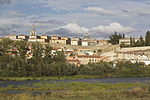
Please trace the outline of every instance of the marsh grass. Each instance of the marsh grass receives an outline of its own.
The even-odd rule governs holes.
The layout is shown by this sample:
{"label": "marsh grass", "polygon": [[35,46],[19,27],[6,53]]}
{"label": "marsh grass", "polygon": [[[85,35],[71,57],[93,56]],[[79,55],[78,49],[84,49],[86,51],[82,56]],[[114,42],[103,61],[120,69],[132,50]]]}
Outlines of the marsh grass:
{"label": "marsh grass", "polygon": [[146,88],[134,88],[130,90],[125,90],[121,91],[123,90],[117,91],[119,90],[109,91],[85,91],[87,90],[79,91],[75,91],[59,92],[55,92],[43,94],[37,95],[32,95],[28,93],[14,94],[16,95],[8,94],[0,94],[0,100],[149,100],[150,96],[150,91]]}
{"label": "marsh grass", "polygon": [[[15,87],[10,85],[9,87],[4,88],[0,88],[1,93],[0,96],[0,100],[149,100],[150,96],[150,86],[149,84],[139,83],[114,83],[116,84],[110,83],[95,83],[77,82],[55,82],[53,83],[45,82],[43,83],[34,83],[32,87],[30,86],[21,86]],[[26,91],[26,93],[16,94],[6,94],[5,92],[9,90],[22,90]],[[48,91],[50,90],[50,92],[41,93],[37,95],[32,95],[32,91]]]}

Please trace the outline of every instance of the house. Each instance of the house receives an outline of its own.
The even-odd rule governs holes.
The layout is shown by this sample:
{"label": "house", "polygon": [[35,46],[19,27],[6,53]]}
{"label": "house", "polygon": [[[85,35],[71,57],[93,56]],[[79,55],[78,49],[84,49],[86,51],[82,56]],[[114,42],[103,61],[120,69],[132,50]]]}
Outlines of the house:
{"label": "house", "polygon": [[59,36],[51,36],[50,39],[53,40],[57,40],[62,38]]}
{"label": "house", "polygon": [[66,37],[61,37],[62,40],[68,40],[70,38]]}
{"label": "house", "polygon": [[79,61],[81,60],[75,59],[68,59],[65,61],[71,64],[73,64],[79,67],[81,62]]}
{"label": "house", "polygon": [[71,45],[81,45],[81,38],[76,37],[72,37],[74,38],[71,38]]}
{"label": "house", "polygon": [[46,39],[42,38],[29,38],[28,41],[31,42],[46,42]]}
{"label": "house", "polygon": [[55,55],[57,51],[63,52],[62,51],[64,50],[61,48],[52,48],[51,53],[53,55]]}
{"label": "house", "polygon": [[85,64],[83,65],[90,63],[97,63],[103,60],[105,58],[100,56],[94,55],[77,55],[77,58],[75,58],[81,61],[81,64]]}
{"label": "house", "polygon": [[66,37],[53,36],[51,36],[51,38],[49,42],[52,43],[65,44],[70,44],[70,38]]}
{"label": "house", "polygon": [[82,44],[81,42],[82,46],[92,46],[97,45],[97,40],[94,40],[91,39],[87,40],[82,40]]}
{"label": "house", "polygon": [[40,35],[40,38],[46,39],[47,43],[50,39],[50,37],[48,35]]}
{"label": "house", "polygon": [[[121,38],[123,39],[119,39],[119,45],[122,44],[126,45],[127,46],[131,45],[130,44],[130,38]],[[139,38],[134,38],[135,43],[136,42],[140,40]]]}
{"label": "house", "polygon": [[29,39],[36,39],[41,37],[37,35],[36,35],[31,35],[30,34]]}
{"label": "house", "polygon": [[96,50],[92,51],[94,50],[89,49],[85,49],[81,48],[83,49],[78,49],[78,55],[96,55]]}
{"label": "house", "polygon": [[18,34],[17,39],[28,40],[29,37],[26,35],[19,35]]}
{"label": "house", "polygon": [[49,42],[50,38],[49,36],[45,35],[40,35],[41,40],[42,39],[45,39],[45,42]]}
{"label": "house", "polygon": [[100,45],[105,45],[109,44],[108,41],[109,40],[97,40],[97,44]]}
{"label": "house", "polygon": [[142,52],[119,52],[118,55],[118,59],[123,60],[142,60],[140,61],[145,60],[149,60],[149,57]]}
{"label": "house", "polygon": [[65,44],[67,44],[67,40],[63,39],[50,39],[50,41],[48,42],[52,43]]}
{"label": "house", "polygon": [[8,38],[12,40],[16,40],[17,39],[17,35],[13,34],[9,35],[4,37]]}
{"label": "house", "polygon": [[88,41],[86,40],[82,40],[81,45],[84,46],[88,46]]}

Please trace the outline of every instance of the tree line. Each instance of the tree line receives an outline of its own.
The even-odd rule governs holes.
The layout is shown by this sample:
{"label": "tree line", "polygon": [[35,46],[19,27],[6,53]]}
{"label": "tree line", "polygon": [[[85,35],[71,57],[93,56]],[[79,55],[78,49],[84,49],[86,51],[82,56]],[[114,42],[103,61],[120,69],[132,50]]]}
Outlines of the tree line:
{"label": "tree line", "polygon": [[[122,43],[121,42],[120,47],[137,47],[146,46],[150,46],[150,31],[147,31],[144,39],[141,35],[139,39],[140,40],[135,40],[135,38],[134,37],[130,37],[130,44],[126,45],[128,44]],[[119,44],[119,39],[125,38],[125,34],[122,35],[117,33],[116,31],[114,34],[109,37],[111,39],[109,40],[108,41],[108,42],[114,45],[115,44]]]}
{"label": "tree line", "polygon": [[[13,41],[9,39],[3,39],[0,43],[0,77],[33,77],[52,76],[64,76],[83,75],[89,75],[108,76],[110,77],[115,76],[150,76],[150,69],[149,65],[144,65],[144,63],[138,63],[138,62],[134,64],[130,62],[119,62],[115,64],[112,62],[104,62],[94,63],[90,63],[86,65],[82,65],[79,67],[75,65],[71,64],[68,64],[65,59],[63,52],[56,52],[56,53],[52,55],[51,53],[52,49],[52,47],[48,45],[44,45],[44,46],[39,43],[30,43],[30,44],[24,41]],[[32,56],[30,59],[27,59],[27,54],[29,50],[31,50]],[[17,51],[10,50],[13,49],[17,49]],[[14,55],[10,55],[10,53],[12,54]]]}

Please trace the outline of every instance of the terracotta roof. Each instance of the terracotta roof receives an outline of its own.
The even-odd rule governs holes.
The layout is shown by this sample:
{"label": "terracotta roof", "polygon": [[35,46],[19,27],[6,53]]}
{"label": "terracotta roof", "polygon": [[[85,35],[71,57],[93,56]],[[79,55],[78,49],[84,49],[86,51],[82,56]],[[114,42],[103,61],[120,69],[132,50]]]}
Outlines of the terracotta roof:
{"label": "terracotta roof", "polygon": [[80,60],[76,59],[68,59],[65,61],[70,62],[80,62]]}
{"label": "terracotta roof", "polygon": [[93,55],[77,55],[77,57],[90,57],[101,58],[101,56]]}

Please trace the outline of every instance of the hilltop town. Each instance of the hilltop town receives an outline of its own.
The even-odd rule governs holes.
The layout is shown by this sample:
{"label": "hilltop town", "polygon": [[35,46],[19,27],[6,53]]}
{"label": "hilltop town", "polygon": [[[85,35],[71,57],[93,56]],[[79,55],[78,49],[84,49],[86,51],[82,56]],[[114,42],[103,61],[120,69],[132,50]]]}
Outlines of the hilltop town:
{"label": "hilltop town", "polygon": [[[54,36],[42,35],[37,35],[37,33],[34,25],[33,25],[29,35],[21,35],[23,34],[18,35],[12,34],[4,37],[4,38],[8,38],[15,41],[26,41],[30,43],[33,42],[38,42],[44,45],[47,44],[51,45],[53,47],[52,50],[52,54],[55,54],[55,52],[60,51],[64,52],[66,59],[67,62],[71,64],[76,64],[74,65],[80,66],[81,64],[96,63],[103,61],[108,62],[128,61],[135,62],[143,62],[148,65],[149,63],[150,65],[150,55],[149,57],[150,52],[148,51],[150,48],[149,46],[145,47],[135,47],[121,48],[120,45],[122,44],[126,45],[130,45],[131,39],[129,38],[123,38],[119,39],[119,44],[117,45],[113,45],[106,40],[98,40],[90,38],[87,33],[85,34],[84,38],[75,37],[69,38],[71,37]],[[27,55],[28,59],[32,58],[32,55],[31,50],[29,50]],[[137,38],[133,40],[136,42],[140,40],[140,38]],[[11,50],[18,51],[14,49],[13,49]],[[11,54],[9,55],[13,55],[15,54]]]}

